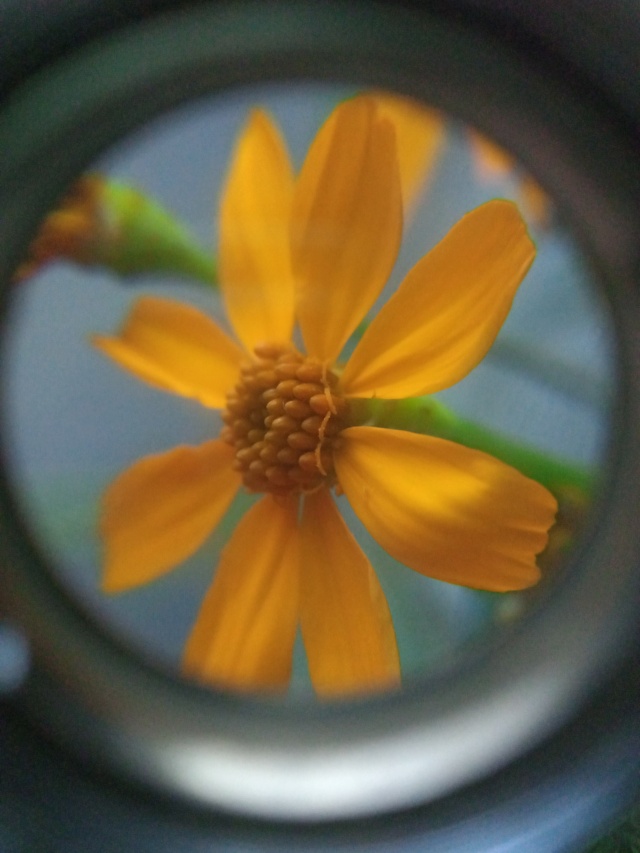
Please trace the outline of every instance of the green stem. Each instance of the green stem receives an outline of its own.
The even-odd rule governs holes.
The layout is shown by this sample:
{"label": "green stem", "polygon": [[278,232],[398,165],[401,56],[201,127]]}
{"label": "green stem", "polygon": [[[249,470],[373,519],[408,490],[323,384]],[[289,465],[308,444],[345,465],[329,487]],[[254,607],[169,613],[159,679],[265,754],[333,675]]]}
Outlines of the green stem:
{"label": "green stem", "polygon": [[352,400],[351,422],[411,431],[443,438],[489,454],[512,466],[527,476],[538,481],[555,494],[569,488],[577,489],[584,494],[589,494],[593,488],[594,476],[587,470],[508,438],[494,431],[459,417],[441,403],[429,397],[398,400],[362,399]]}
{"label": "green stem", "polygon": [[151,198],[128,186],[114,182],[107,182],[105,186],[105,215],[111,223],[112,241],[105,241],[99,260],[123,277],[154,273],[178,274],[213,287],[217,286],[217,272],[215,260],[210,254],[202,250],[185,226],[174,216]]}

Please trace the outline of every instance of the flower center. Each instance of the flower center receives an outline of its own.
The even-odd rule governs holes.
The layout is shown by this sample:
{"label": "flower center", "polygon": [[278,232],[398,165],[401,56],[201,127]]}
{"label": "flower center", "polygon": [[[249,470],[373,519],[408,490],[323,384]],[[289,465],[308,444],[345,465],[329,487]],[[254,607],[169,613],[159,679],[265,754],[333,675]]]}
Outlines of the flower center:
{"label": "flower center", "polygon": [[222,418],[225,424],[221,437],[236,449],[234,467],[241,475],[246,488],[255,492],[270,492],[283,495],[295,490],[311,492],[323,485],[334,485],[333,451],[338,433],[346,426],[347,401],[336,393],[338,378],[326,366],[303,355],[289,347],[267,344],[255,348],[255,359],[241,368],[240,380],[228,396]]}

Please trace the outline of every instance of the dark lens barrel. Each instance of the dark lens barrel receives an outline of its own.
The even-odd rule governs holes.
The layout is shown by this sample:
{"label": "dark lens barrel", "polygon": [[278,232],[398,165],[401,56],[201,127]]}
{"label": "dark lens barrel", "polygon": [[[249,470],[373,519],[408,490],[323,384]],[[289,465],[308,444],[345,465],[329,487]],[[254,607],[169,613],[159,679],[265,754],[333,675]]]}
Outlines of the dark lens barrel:
{"label": "dark lens barrel", "polygon": [[[465,671],[387,699],[305,711],[200,691],[147,668],[99,631],[56,584],[12,492],[3,454],[4,428],[0,412],[0,850],[73,851],[329,850],[393,850],[471,853],[581,850],[629,808],[638,792],[640,746],[639,611],[640,563],[640,287],[640,90],[637,85],[640,27],[638,8],[622,0],[502,2],[493,0],[434,0],[430,2],[362,2],[300,0],[181,2],[177,0],[5,0],[0,13],[0,278],[1,334],[6,340],[11,277],[41,219],[71,181],[105,149],[159,114],[198,96],[264,81],[354,81],[419,97],[478,127],[514,153],[550,193],[594,267],[614,321],[618,356],[618,388],[608,466],[590,527],[572,556],[566,579],[510,645]],[[0,338],[0,376],[9,351]]]}

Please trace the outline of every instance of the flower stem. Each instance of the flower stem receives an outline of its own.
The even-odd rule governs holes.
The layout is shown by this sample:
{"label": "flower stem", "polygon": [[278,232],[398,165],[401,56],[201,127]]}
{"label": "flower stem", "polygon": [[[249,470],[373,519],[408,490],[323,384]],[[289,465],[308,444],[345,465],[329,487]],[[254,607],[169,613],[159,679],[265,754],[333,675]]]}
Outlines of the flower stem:
{"label": "flower stem", "polygon": [[114,182],[105,182],[104,206],[111,223],[112,240],[104,243],[101,261],[124,277],[158,272],[176,273],[215,287],[217,276],[215,259],[198,246],[186,228],[172,215],[151,198],[128,186]]}

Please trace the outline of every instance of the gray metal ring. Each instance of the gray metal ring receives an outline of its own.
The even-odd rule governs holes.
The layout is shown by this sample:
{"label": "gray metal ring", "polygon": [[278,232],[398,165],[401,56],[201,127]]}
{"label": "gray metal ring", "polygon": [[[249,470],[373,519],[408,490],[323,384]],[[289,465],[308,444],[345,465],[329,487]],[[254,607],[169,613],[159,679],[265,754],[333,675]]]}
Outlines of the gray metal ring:
{"label": "gray metal ring", "polygon": [[1,473],[0,514],[3,607],[28,635],[34,666],[17,700],[28,716],[78,754],[143,787],[205,808],[276,821],[309,822],[355,819],[418,807],[480,782],[539,747],[581,713],[590,697],[637,651],[640,534],[636,520],[639,501],[640,347],[637,275],[640,264],[640,175],[637,152],[623,125],[611,120],[604,105],[530,57],[462,24],[385,5],[291,2],[263,5],[251,3],[199,5],[140,23],[84,46],[16,89],[0,114],[3,154],[0,171],[1,278],[6,284],[38,222],[72,178],[108,146],[145,121],[187,99],[257,81],[313,79],[383,86],[422,98],[482,128],[519,156],[554,197],[595,266],[614,318],[619,348],[618,393],[608,472],[589,528],[552,596],[520,628],[439,679],[409,686],[401,695],[323,708],[289,707],[274,701],[250,702],[183,684],[140,663],[96,628],[46,573],[47,561],[14,499],[9,476]]}

